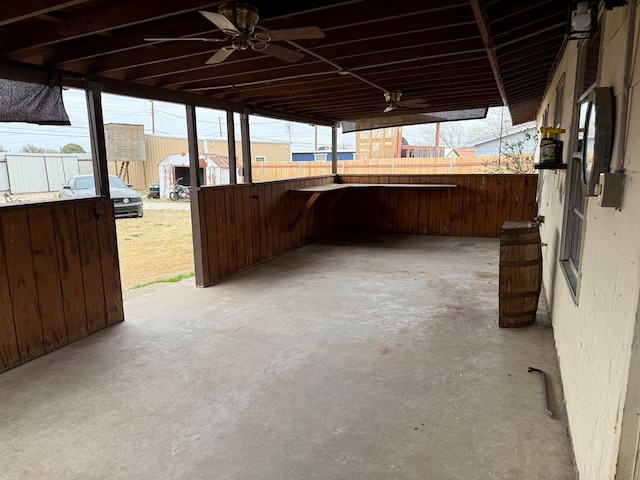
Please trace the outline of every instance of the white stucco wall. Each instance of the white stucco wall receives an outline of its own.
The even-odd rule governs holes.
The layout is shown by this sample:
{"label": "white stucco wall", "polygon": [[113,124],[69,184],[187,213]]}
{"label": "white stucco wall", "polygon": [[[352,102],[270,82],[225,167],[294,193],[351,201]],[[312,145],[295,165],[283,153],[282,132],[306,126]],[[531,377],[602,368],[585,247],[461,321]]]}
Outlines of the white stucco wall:
{"label": "white stucco wall", "polygon": [[[539,200],[539,212],[546,217],[541,230],[542,241],[548,245],[543,249],[544,281],[550,308],[576,462],[582,480],[615,478],[621,426],[639,293],[640,266],[640,216],[637,211],[640,200],[640,96],[636,88],[635,97],[633,90],[628,144],[624,164],[626,171],[624,203],[621,211],[598,207],[595,196],[587,199],[578,291],[575,301],[559,264],[565,194],[569,186],[566,171],[546,171],[541,174],[543,183]],[[606,13],[603,24],[598,86],[613,87],[616,110],[620,112],[620,97],[622,90],[627,10],[625,6]],[[562,74],[566,73],[564,93],[562,126],[570,130],[576,67],[576,43],[571,41],[555,74],[540,113],[548,103],[552,113],[555,100],[555,85]],[[637,67],[632,79],[635,88],[640,77]],[[614,148],[612,162],[622,154]],[[564,139],[568,145],[568,133]]]}

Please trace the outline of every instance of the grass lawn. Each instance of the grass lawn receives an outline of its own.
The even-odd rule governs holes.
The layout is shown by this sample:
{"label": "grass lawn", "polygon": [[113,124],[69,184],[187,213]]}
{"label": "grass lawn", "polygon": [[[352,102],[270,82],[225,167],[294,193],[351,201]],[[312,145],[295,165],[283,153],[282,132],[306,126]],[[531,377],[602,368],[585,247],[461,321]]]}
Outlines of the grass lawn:
{"label": "grass lawn", "polygon": [[145,285],[159,281],[169,281],[182,279],[184,274],[191,275],[194,269],[191,221],[189,210],[145,210],[143,218],[123,218],[116,221],[122,285],[123,290]]}

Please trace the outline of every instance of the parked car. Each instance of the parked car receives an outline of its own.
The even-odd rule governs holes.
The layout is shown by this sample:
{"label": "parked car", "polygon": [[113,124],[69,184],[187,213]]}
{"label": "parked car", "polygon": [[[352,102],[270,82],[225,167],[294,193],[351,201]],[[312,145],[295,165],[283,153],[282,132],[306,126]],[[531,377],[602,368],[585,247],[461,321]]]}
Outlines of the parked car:
{"label": "parked car", "polygon": [[160,198],[160,186],[159,182],[154,182],[149,185],[149,189],[147,197],[150,198]]}
{"label": "parked car", "polygon": [[[114,203],[115,217],[143,217],[143,202],[141,196],[117,176],[109,175],[109,183],[110,195]],[[93,175],[77,175],[69,178],[62,188],[59,193],[59,198],[84,198],[96,196],[95,186]]]}

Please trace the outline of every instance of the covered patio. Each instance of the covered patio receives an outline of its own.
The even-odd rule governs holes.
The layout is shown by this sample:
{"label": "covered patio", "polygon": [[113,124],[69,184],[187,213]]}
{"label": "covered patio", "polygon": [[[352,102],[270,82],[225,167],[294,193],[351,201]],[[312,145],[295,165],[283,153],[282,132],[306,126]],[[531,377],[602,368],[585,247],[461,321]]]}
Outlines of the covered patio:
{"label": "covered patio", "polygon": [[[498,329],[498,240],[489,238],[388,235],[341,235],[310,244],[207,289],[194,289],[192,280],[124,295],[127,321],[0,375],[2,472],[5,479],[133,478],[300,479],[571,479],[575,477],[551,326],[542,307],[536,325],[528,329]],[[547,372],[552,419],[546,416],[540,377],[526,371],[531,365]]]}
{"label": "covered patio", "polygon": [[[640,345],[638,217],[630,206],[637,203],[637,94],[637,1],[471,0],[449,3],[436,1],[314,0],[302,2],[185,0],[172,4],[150,0],[45,0],[4,5],[0,17],[0,80],[30,84],[59,93],[64,86],[85,90],[97,197],[85,200],[4,206],[0,211],[0,374],[2,475],[12,478],[216,478],[575,479],[573,457],[581,479],[634,480],[639,479]],[[269,182],[252,181],[251,120],[258,116],[331,128],[331,157],[337,159],[338,132],[484,117],[489,107],[508,106],[515,124],[535,120],[538,126],[561,127],[565,149],[554,166],[535,175],[338,175],[336,160],[327,163],[326,175]],[[188,131],[195,282],[152,288],[123,301],[111,198],[106,184],[107,158],[102,107],[103,92],[183,104]],[[543,273],[554,329],[542,300],[536,325],[527,329],[498,329],[498,236],[504,220],[530,220],[542,214]],[[197,108],[226,111],[230,186],[203,186],[198,171]],[[596,89],[612,101],[600,111],[609,148],[594,148],[610,157],[590,173],[581,111]],[[603,204],[594,196],[597,173],[612,173],[619,188]],[[553,418],[546,417],[540,378],[526,371],[531,366],[547,372]],[[570,34],[572,14],[580,12],[589,29]],[[14,101],[8,122],[25,110]]]}

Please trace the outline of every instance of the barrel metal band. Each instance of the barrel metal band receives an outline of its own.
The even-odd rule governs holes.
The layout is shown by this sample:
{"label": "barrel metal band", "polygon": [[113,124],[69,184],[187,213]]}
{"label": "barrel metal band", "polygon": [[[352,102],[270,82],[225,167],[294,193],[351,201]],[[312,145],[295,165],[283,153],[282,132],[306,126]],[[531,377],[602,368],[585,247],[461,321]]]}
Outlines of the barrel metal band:
{"label": "barrel metal band", "polygon": [[516,239],[510,240],[512,239],[506,240],[501,240],[500,244],[503,246],[522,245],[532,245],[541,243],[539,238],[531,240],[525,239],[516,240]]}

